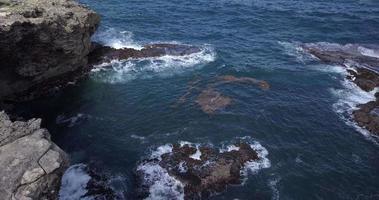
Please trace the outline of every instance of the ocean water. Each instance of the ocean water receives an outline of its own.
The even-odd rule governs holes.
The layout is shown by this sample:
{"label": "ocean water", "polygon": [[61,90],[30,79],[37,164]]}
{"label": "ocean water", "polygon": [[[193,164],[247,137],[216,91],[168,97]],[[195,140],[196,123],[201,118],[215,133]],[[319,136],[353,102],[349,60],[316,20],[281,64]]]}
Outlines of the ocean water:
{"label": "ocean water", "polygon": [[[102,15],[102,23],[93,40],[117,48],[128,47],[137,49],[147,44],[163,42],[194,45],[202,48],[202,52],[186,56],[165,56],[160,58],[111,62],[112,69],[104,70],[98,68],[92,72],[89,78],[55,96],[20,105],[20,113],[27,117],[43,117],[45,126],[50,130],[53,140],[71,156],[72,166],[64,176],[59,199],[93,199],[93,196],[83,196],[87,190],[85,186],[91,176],[84,171],[85,166],[95,167],[107,177],[107,185],[115,190],[119,199],[133,199],[136,186],[135,170],[143,168],[152,175],[148,181],[152,182],[150,199],[164,198],[179,199],[183,197],[182,191],[172,189],[180,184],[157,166],[143,166],[139,161],[169,151],[170,144],[186,141],[195,145],[208,144],[232,148],[233,141],[243,138],[260,150],[261,161],[249,164],[243,186],[229,186],[226,191],[210,199],[379,199],[379,149],[378,140],[366,131],[357,127],[351,120],[350,113],[357,105],[373,99],[373,93],[367,93],[345,80],[346,71],[341,67],[322,64],[299,49],[300,43],[352,44],[379,45],[379,0],[194,0],[190,1],[168,0],[80,0]],[[178,104],[178,100],[187,90],[191,81],[199,80],[197,86],[201,89],[221,75],[245,76],[267,81],[272,87],[266,91],[252,85],[221,85],[216,89],[234,100],[232,105],[212,115],[202,112],[195,101],[199,91],[192,92],[184,103]],[[362,48],[365,53],[375,57],[375,52]]]}

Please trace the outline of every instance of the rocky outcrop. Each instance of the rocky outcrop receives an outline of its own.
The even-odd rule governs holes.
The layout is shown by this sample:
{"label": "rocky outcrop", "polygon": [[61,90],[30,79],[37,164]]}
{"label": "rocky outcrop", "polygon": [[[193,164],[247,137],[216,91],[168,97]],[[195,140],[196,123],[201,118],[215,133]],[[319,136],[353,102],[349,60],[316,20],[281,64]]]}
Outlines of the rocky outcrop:
{"label": "rocky outcrop", "polygon": [[91,43],[90,38],[96,29],[100,21],[99,15],[83,6],[72,0],[2,0],[0,6],[0,59],[1,63],[0,72],[0,99],[13,100],[24,100],[33,98],[47,93],[57,88],[65,86],[68,82],[73,81],[82,75],[87,66]]}
{"label": "rocky outcrop", "polygon": [[[137,170],[137,174],[141,179],[145,178],[149,179],[153,174],[149,174],[154,170],[159,171],[159,168],[151,168],[155,165],[158,165],[172,177],[181,183],[177,186],[183,187],[180,191],[184,193],[184,199],[206,199],[213,195],[224,191],[229,184],[241,184],[241,171],[245,168],[247,163],[256,161],[260,159],[257,152],[248,144],[243,142],[235,145],[232,145],[230,149],[222,150],[213,147],[203,146],[195,146],[188,144],[174,144],[170,152],[162,154],[159,159],[145,160],[142,165],[150,166],[148,170]],[[140,193],[142,198],[146,197],[151,191],[149,184],[153,184],[150,181],[142,180],[139,188],[141,189]],[[158,176],[157,180],[161,180]]]}
{"label": "rocky outcrop", "polygon": [[141,49],[126,48],[116,49],[108,46],[104,46],[100,44],[93,42],[92,47],[91,53],[89,57],[89,65],[93,65],[100,64],[105,62],[109,62],[116,59],[117,60],[136,59],[141,58],[158,57],[167,55],[172,56],[182,56],[200,52],[201,48],[193,46],[180,44],[164,44],[166,43],[146,45]]}
{"label": "rocky outcrop", "polygon": [[[346,68],[349,74],[347,78],[353,82],[363,90],[368,92],[372,91],[379,86],[379,47],[375,46],[369,48],[359,45],[341,45],[325,43],[314,44],[304,44],[303,49],[317,58],[324,63],[340,65]],[[376,100],[358,106],[358,109],[353,111],[353,117],[359,126],[366,129],[374,134],[379,135],[379,93],[375,93]]]}
{"label": "rocky outcrop", "polygon": [[17,121],[13,122],[9,120],[8,116],[4,112],[0,112],[0,195],[1,199],[39,199],[57,199],[61,177],[69,162],[66,154],[50,140],[50,136],[47,130],[40,128],[41,119],[32,119],[26,122]]}

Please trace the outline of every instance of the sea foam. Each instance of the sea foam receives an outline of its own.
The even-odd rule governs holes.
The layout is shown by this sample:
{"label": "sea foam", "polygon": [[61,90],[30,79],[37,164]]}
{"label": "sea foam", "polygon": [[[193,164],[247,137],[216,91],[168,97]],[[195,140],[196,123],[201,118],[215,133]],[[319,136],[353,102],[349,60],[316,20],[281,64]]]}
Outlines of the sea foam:
{"label": "sea foam", "polygon": [[[186,71],[195,69],[215,60],[216,58],[216,54],[213,48],[210,45],[206,44],[200,47],[201,51],[186,55],[179,56],[167,55],[159,57],[134,59],[122,60],[113,60],[109,63],[105,63],[94,66],[91,76],[96,81],[114,84],[119,83],[124,83],[139,78],[150,78],[158,76],[166,77],[182,73]],[[143,45],[133,40],[133,33],[126,31],[118,31],[112,28],[107,28],[109,29],[99,31],[92,39],[104,45],[118,49],[123,48],[132,48],[138,50],[142,49]],[[175,41],[169,42],[155,42],[158,43],[182,44]]]}
{"label": "sea foam", "polygon": [[85,169],[87,165],[81,164],[75,164],[77,165],[73,165],[67,169],[62,178],[61,187],[59,193],[59,200],[89,200],[93,198],[88,197],[84,197],[84,195],[88,192],[86,188],[87,185],[91,178],[87,173]]}

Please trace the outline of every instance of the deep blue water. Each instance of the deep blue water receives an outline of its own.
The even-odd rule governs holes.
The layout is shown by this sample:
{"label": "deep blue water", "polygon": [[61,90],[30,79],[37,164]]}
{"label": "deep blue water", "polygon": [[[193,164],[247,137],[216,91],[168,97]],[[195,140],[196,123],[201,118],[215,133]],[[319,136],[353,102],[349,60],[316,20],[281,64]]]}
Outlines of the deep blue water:
{"label": "deep blue water", "polygon": [[[248,136],[250,140],[258,142],[266,149],[271,166],[249,174],[247,182],[242,186],[233,186],[212,199],[379,199],[379,147],[374,139],[352,125],[348,114],[357,103],[367,101],[373,97],[356,88],[344,80],[344,70],[335,66],[322,65],[298,51],[295,46],[300,43],[325,42],[343,44],[351,43],[370,44],[379,44],[379,2],[374,0],[207,0],[180,1],[176,0],[82,0],[82,2],[102,15],[102,23],[94,40],[116,47],[136,47],[151,43],[172,42],[200,46],[205,50],[199,55],[177,58],[168,57],[150,60],[130,61],[114,64],[114,70],[103,72],[93,72],[90,78],[52,98],[29,103],[25,109],[45,119],[45,125],[50,131],[55,142],[71,155],[72,164],[82,163],[96,165],[114,181],[110,184],[127,199],[131,198],[135,185],[133,171],[144,157],[149,156],[152,150],[164,144],[182,141],[215,145],[228,144],[240,137]],[[175,107],[176,102],[186,91],[190,80],[200,79],[199,87],[204,87],[213,79],[221,75],[247,76],[267,81],[271,86],[270,90],[264,91],[255,86],[243,85],[224,85],[217,88],[224,94],[233,98],[233,104],[211,116],[202,112],[195,102],[197,92],[193,93],[185,103]],[[79,115],[83,121],[56,123]]]}

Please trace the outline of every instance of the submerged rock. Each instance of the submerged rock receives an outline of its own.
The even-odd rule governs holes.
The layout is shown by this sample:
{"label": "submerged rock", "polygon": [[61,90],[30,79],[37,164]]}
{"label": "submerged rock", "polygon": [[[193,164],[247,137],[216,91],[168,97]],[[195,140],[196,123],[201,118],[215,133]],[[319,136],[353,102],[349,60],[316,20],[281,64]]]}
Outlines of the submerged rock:
{"label": "submerged rock", "polygon": [[13,100],[25,100],[40,96],[64,85],[82,75],[87,69],[88,56],[91,44],[90,38],[98,26],[100,19],[99,15],[72,0],[25,0],[21,1],[5,0],[0,9],[0,59],[2,62],[0,70],[0,99]]}
{"label": "submerged rock", "polygon": [[211,81],[214,83],[208,84],[206,88],[202,90],[198,84],[200,83],[200,79],[197,78],[190,82],[187,90],[185,94],[181,96],[177,102],[174,107],[175,107],[179,104],[184,103],[187,99],[193,92],[200,91],[200,93],[197,97],[196,102],[200,107],[202,111],[208,114],[213,114],[217,111],[225,108],[232,103],[232,98],[225,96],[221,93],[216,90],[216,86],[217,87],[224,84],[232,84],[239,83],[251,85],[256,85],[262,89],[262,90],[266,90],[270,89],[269,83],[263,80],[260,80],[249,77],[238,77],[230,75],[223,75],[225,76],[220,76]]}
{"label": "submerged rock", "polygon": [[196,103],[201,107],[202,111],[208,114],[212,114],[217,111],[221,109],[225,108],[232,103],[232,99],[229,97],[223,95],[219,92],[215,90],[212,88],[208,88],[204,90],[203,90],[198,97],[197,96]]}
{"label": "submerged rock", "polygon": [[109,62],[113,60],[123,60],[135,58],[135,59],[142,58],[146,58],[166,56],[166,55],[171,56],[182,56],[200,52],[201,50],[200,48],[193,46],[178,44],[153,44],[144,46],[142,49],[138,50],[139,49],[128,48],[116,49],[108,46],[104,46],[97,43],[93,43],[91,53],[89,57],[89,65],[94,65]]}
{"label": "submerged rock", "polygon": [[[137,169],[137,173],[142,179],[145,178],[150,179],[152,174],[145,174],[151,172],[151,170],[159,171],[158,168],[152,168],[151,166],[157,165],[170,176],[174,178],[174,181],[161,181],[164,183],[169,184],[165,186],[172,186],[183,187],[180,189],[174,187],[174,189],[184,193],[184,199],[206,199],[212,195],[224,191],[229,184],[241,184],[241,170],[243,170],[248,162],[255,161],[259,159],[257,152],[247,143],[239,143],[231,149],[223,151],[215,148],[204,146],[197,146],[195,147],[189,144],[177,144],[173,145],[171,150],[163,154],[157,159],[148,160],[144,161],[143,165],[146,168],[141,167]],[[144,186],[141,191],[146,193],[140,197],[145,197],[155,189],[145,185]],[[174,182],[176,179],[180,184]],[[153,184],[148,181],[148,184]],[[146,169],[148,165],[150,168]],[[162,179],[164,178],[162,173]]]}
{"label": "submerged rock", "polygon": [[0,112],[0,190],[0,198],[5,199],[57,199],[61,177],[64,171],[68,166],[69,163],[67,155],[57,146],[51,142],[48,131],[40,128],[41,119],[32,119],[26,122],[17,121],[13,122],[9,120],[8,116],[4,112]]}
{"label": "submerged rock", "polygon": [[267,81],[255,79],[250,77],[237,77],[230,75],[224,75],[226,76],[222,76],[218,77],[218,81],[214,84],[217,85],[227,83],[242,83],[249,84],[258,85],[261,89],[266,90],[270,89],[270,86]]}

